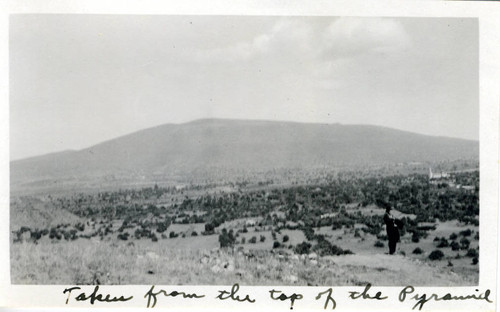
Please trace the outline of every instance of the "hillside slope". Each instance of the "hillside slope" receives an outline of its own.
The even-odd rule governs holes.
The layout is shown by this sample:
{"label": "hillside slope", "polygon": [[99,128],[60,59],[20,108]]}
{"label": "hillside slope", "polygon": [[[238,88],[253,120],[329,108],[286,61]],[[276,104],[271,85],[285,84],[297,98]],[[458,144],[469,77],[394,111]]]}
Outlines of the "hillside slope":
{"label": "hillside slope", "polygon": [[78,151],[69,151],[21,160],[11,162],[11,182],[78,177],[84,175],[96,176],[127,172],[145,174],[151,173],[186,172],[199,168],[251,169],[294,168],[419,161],[435,161],[466,158],[478,158],[479,145],[477,141],[428,136],[376,126],[328,124],[314,124],[287,122],[206,119],[183,124],[169,124],[144,130],[115,139]]}

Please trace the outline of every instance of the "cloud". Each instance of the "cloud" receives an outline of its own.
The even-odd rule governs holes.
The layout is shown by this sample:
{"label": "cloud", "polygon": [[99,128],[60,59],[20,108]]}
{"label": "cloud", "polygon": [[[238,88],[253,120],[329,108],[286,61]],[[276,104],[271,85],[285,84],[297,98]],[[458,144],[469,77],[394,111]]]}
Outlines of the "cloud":
{"label": "cloud", "polygon": [[323,27],[317,28],[301,19],[293,18],[283,18],[278,20],[268,32],[260,34],[250,40],[240,42],[224,47],[196,52],[194,59],[200,62],[226,62],[243,61],[262,56],[279,56],[284,57],[299,56],[303,58],[309,58],[322,57],[330,60],[334,58],[348,58],[367,53],[396,53],[411,47],[411,41],[402,24],[394,19],[386,18],[369,18],[341,17]]}
{"label": "cloud", "polygon": [[255,36],[252,40],[240,42],[229,46],[214,49],[199,51],[195,51],[194,60],[201,62],[226,62],[243,61],[266,56],[286,56],[295,55],[299,52],[301,56],[308,55],[313,52],[312,42],[315,38],[313,30],[311,26],[303,21],[295,19],[284,18],[277,21],[269,31]]}
{"label": "cloud", "polygon": [[325,47],[325,56],[336,57],[352,57],[360,54],[373,52],[386,53],[393,53],[406,49],[411,46],[411,41],[403,26],[400,22],[387,18],[364,18],[346,17],[344,18],[339,18],[328,26],[323,35]]}

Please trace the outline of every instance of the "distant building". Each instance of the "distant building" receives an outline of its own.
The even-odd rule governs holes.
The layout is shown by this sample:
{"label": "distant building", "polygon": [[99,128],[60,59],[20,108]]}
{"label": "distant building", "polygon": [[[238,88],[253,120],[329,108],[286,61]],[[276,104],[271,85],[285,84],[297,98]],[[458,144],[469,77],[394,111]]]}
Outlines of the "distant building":
{"label": "distant building", "polygon": [[339,214],[337,213],[333,212],[331,213],[327,213],[320,216],[321,219],[324,219],[337,216]]}
{"label": "distant building", "polygon": [[176,191],[180,191],[185,189],[186,187],[186,185],[176,185],[175,188]]}
{"label": "distant building", "polygon": [[457,188],[469,191],[473,191],[475,190],[475,186],[469,185],[457,185]]}
{"label": "distant building", "polygon": [[250,220],[246,220],[245,225],[248,226],[254,226],[256,225],[256,221],[252,219],[248,219]]}
{"label": "distant building", "polygon": [[450,177],[450,175],[448,173],[444,172],[437,173],[433,173],[431,168],[429,168],[429,180],[431,180],[446,179]]}

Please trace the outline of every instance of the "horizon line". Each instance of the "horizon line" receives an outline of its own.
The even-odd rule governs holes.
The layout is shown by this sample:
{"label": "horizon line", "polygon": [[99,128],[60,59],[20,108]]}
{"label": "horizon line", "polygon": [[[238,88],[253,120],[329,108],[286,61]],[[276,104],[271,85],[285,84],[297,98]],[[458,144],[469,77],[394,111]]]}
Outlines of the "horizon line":
{"label": "horizon line", "polygon": [[110,139],[107,139],[82,148],[76,149],[69,148],[61,150],[44,153],[15,159],[9,157],[9,162],[20,161],[57,154],[63,153],[78,152],[92,147],[130,135],[144,131],[164,126],[173,125],[179,126],[202,121],[221,121],[260,122],[281,123],[285,123],[317,125],[329,125],[352,126],[363,126],[376,127],[399,131],[414,134],[431,137],[463,140],[468,141],[474,141],[479,143],[479,139],[472,139],[442,135],[434,135],[410,131],[381,125],[371,124],[344,124],[340,122],[318,122],[304,121],[282,120],[260,119],[225,118],[223,117],[203,117],[201,118],[193,119],[188,121],[180,122],[169,122],[148,127],[123,134]]}

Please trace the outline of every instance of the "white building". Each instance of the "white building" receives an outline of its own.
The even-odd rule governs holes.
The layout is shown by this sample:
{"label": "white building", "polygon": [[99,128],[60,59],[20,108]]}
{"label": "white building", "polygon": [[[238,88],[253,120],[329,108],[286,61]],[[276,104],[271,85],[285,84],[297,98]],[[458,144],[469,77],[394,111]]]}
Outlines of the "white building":
{"label": "white building", "polygon": [[437,173],[433,173],[431,168],[429,168],[429,180],[435,180],[448,178],[451,176],[448,173],[444,172]]}

